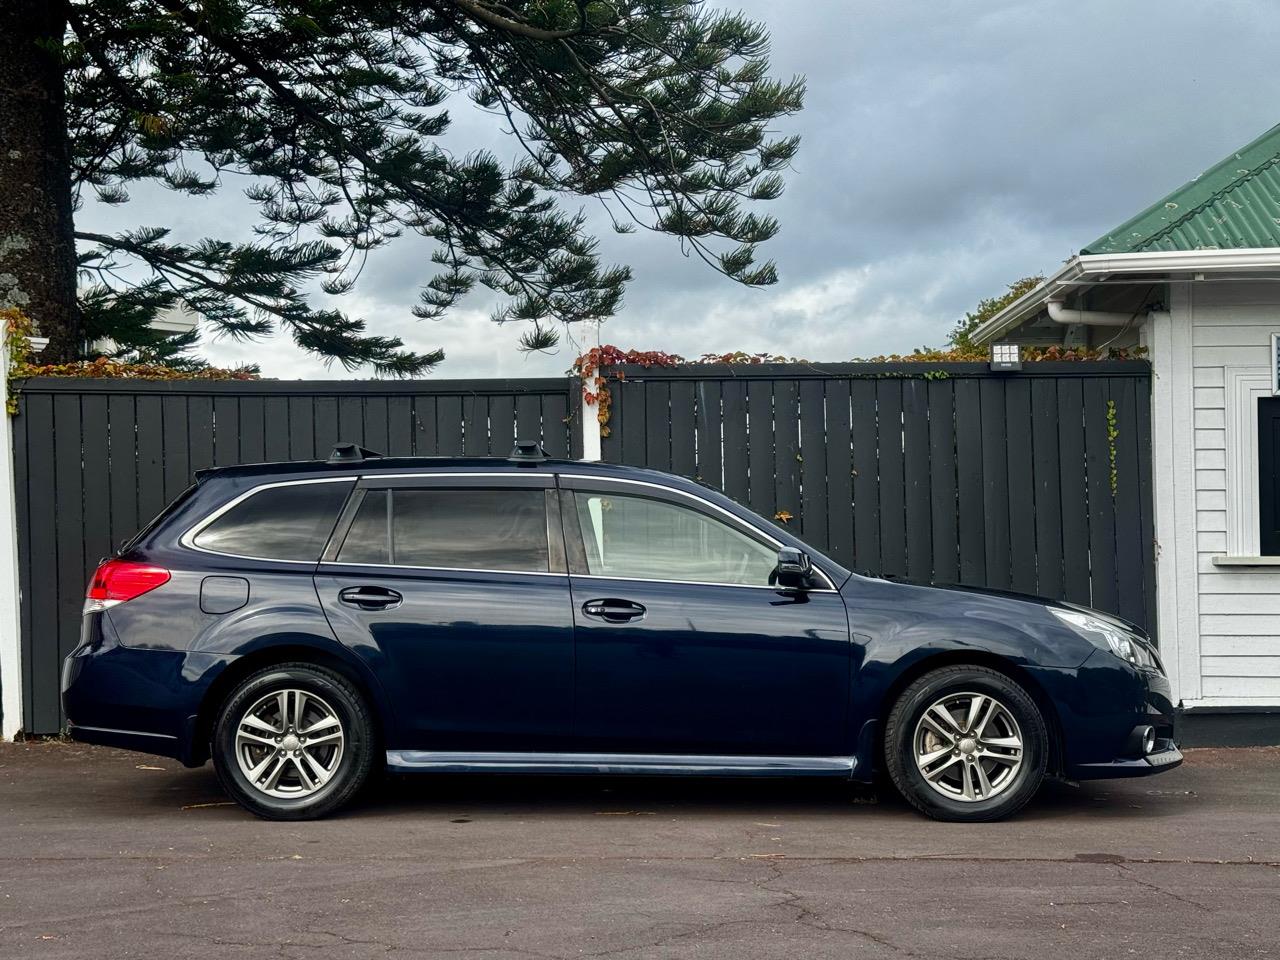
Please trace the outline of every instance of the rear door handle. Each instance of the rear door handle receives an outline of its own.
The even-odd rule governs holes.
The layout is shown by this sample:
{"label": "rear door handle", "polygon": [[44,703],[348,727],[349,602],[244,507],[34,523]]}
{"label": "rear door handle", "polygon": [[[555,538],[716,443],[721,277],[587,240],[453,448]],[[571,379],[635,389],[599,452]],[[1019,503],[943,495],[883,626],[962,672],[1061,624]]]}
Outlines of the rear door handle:
{"label": "rear door handle", "polygon": [[403,599],[402,594],[387,588],[375,586],[363,586],[343,589],[338,595],[341,602],[367,610],[389,609],[399,605]]}
{"label": "rear door handle", "polygon": [[582,608],[585,615],[612,623],[624,623],[642,618],[646,612],[646,608],[642,605],[627,600],[614,598],[603,598],[587,601]]}

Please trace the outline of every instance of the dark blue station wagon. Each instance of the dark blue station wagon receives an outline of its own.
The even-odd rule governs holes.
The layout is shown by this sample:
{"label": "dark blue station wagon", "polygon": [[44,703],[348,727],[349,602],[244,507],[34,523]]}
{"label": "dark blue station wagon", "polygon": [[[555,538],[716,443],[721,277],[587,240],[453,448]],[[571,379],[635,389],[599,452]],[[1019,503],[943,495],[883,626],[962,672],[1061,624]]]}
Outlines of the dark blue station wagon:
{"label": "dark blue station wagon", "polygon": [[74,738],[174,757],[193,767],[211,758],[227,793],[259,816],[282,820],[320,817],[348,803],[378,766],[392,771],[826,776],[868,782],[885,772],[909,802],[933,818],[972,821],[1006,817],[1029,801],[1047,775],[1078,779],[1155,773],[1178,765],[1169,683],[1149,638],[1133,625],[1087,608],[1016,595],[893,582],[854,574],[723,495],[688,480],[654,471],[547,459],[535,445],[521,444],[509,459],[391,459],[345,444],[327,461],[212,469],[96,572],[87,596],[81,644],[65,661],[62,689]]}

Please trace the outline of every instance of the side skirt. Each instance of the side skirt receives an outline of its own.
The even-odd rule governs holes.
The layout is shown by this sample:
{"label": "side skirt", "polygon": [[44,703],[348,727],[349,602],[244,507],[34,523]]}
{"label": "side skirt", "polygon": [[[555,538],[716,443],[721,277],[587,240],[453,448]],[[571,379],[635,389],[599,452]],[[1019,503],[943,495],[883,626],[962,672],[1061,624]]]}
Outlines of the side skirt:
{"label": "side skirt", "polygon": [[821,776],[851,778],[856,764],[856,757],[801,757],[611,754],[591,753],[479,753],[402,750],[387,751],[387,768],[393,772],[565,774],[611,774],[724,776]]}

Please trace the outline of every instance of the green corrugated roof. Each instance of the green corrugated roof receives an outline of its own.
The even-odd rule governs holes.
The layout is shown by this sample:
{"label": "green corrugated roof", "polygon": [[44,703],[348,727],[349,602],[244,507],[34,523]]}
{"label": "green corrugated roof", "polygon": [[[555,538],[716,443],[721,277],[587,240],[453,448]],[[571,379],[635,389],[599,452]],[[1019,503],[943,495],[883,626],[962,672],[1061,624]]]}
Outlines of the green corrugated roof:
{"label": "green corrugated roof", "polygon": [[1280,126],[1277,126],[1119,227],[1083,248],[1082,254],[1126,253],[1159,250],[1176,251],[1270,247],[1280,247]]}

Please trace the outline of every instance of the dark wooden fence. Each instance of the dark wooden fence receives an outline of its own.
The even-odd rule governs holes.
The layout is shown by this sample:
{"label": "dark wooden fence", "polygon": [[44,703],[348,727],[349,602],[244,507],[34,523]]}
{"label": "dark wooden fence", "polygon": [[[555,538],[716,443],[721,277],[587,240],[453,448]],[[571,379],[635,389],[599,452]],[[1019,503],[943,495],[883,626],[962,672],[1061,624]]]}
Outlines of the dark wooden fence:
{"label": "dark wooden fence", "polygon": [[540,439],[554,456],[581,456],[581,432],[569,419],[579,409],[577,393],[566,379],[400,382],[202,382],[85,381],[53,378],[28,380],[21,387],[19,415],[13,419],[22,602],[23,717],[27,729],[40,734],[60,731],[59,672],[61,660],[77,644],[85,585],[94,565],[140,528],[191,482],[192,472],[211,466],[324,457],[338,440],[358,442],[391,455],[508,455],[516,438]]}
{"label": "dark wooden fence", "polygon": [[[878,364],[738,366],[624,370],[626,380],[614,383],[610,433],[602,443],[604,459],[694,476],[787,526],[853,569],[919,580],[984,585],[1073,600],[1154,625],[1154,588],[1148,367],[1140,362],[1040,363],[1020,374],[992,375],[984,364]],[[506,381],[350,382],[153,382],[38,379],[24,383],[14,429],[20,557],[24,723],[34,733],[60,730],[59,665],[77,642],[85,582],[93,567],[180,492],[199,468],[241,463],[323,457],[337,440],[358,442],[392,455],[507,455],[515,439],[541,438],[551,455],[581,457],[578,383],[560,378]]]}
{"label": "dark wooden fence", "polygon": [[623,382],[614,385],[610,432],[602,442],[604,460],[684,473],[720,489],[768,518],[783,518],[790,529],[852,569],[922,581],[979,585],[1078,601],[1153,627],[1155,599],[1150,447],[1150,368],[1141,361],[1039,363],[1021,373],[991,374],[986,364],[870,364],[625,368]]}

